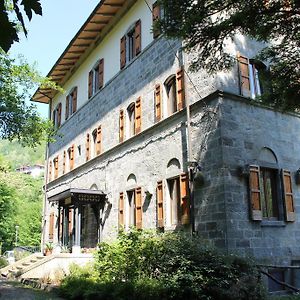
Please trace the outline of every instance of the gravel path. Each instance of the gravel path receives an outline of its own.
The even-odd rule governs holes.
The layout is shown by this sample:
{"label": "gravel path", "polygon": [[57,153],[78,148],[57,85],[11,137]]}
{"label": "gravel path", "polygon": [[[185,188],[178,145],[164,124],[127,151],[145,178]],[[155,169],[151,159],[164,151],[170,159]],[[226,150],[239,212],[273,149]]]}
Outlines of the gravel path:
{"label": "gravel path", "polygon": [[52,293],[44,291],[34,289],[27,287],[26,287],[18,282],[11,282],[5,281],[0,279],[0,300],[54,300],[63,300]]}

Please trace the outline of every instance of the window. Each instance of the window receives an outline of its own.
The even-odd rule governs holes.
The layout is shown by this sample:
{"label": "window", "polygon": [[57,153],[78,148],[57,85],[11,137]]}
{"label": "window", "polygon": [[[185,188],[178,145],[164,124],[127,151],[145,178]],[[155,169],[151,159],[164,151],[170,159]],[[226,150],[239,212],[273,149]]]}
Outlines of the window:
{"label": "window", "polygon": [[104,81],[104,59],[100,59],[100,60],[89,73],[88,88],[88,98],[91,98],[97,91],[103,87]]}
{"label": "window", "polygon": [[119,229],[122,229],[124,226],[124,194],[121,192],[119,196],[119,217],[118,221],[119,225]]}
{"label": "window", "polygon": [[[270,293],[275,292],[281,291],[285,290],[285,287],[272,279],[273,278],[268,277],[268,290]],[[285,277],[284,270],[282,269],[270,269],[272,270],[268,270],[268,272],[272,277],[281,282],[285,282]]]}
{"label": "window", "polygon": [[98,128],[94,129],[92,133],[94,145],[94,156],[101,154],[102,140],[102,133],[101,124]]}
{"label": "window", "polygon": [[70,171],[74,169],[74,151],[75,145],[73,144],[72,146],[68,148],[69,165]]}
{"label": "window", "polygon": [[90,135],[91,134],[87,133],[86,140],[86,160],[87,162],[90,158]]}
{"label": "window", "polygon": [[52,161],[50,161],[49,164],[49,177],[48,181],[50,182],[52,179]]}
{"label": "window", "polygon": [[119,141],[120,143],[124,141],[124,111],[122,110],[120,110],[119,125]]}
{"label": "window", "polygon": [[139,187],[132,190],[127,191],[128,206],[127,223],[127,227],[136,226],[137,230],[142,228],[142,199],[141,188]]}
{"label": "window", "polygon": [[175,225],[180,224],[185,225],[190,223],[190,212],[189,191],[188,178],[187,174],[184,173],[179,176],[174,177],[167,180],[168,191],[169,195],[169,225]]}
{"label": "window", "polygon": [[134,102],[130,104],[127,109],[128,119],[128,137],[131,137],[135,135],[135,104]]}
{"label": "window", "polygon": [[55,157],[53,161],[54,167],[54,179],[58,178],[58,157],[59,156]]}
{"label": "window", "polygon": [[141,20],[137,20],[134,25],[130,27],[130,28],[125,35],[121,38],[120,45],[120,65],[121,69],[125,67],[126,63],[129,62],[136,56],[141,52]]}
{"label": "window", "polygon": [[59,128],[61,125],[61,117],[62,105],[60,102],[53,111],[52,116],[53,123],[55,128]]}
{"label": "window", "polygon": [[261,62],[257,60],[252,59],[248,59],[246,56],[238,55],[239,68],[240,78],[240,91],[241,95],[254,99],[262,95],[263,91],[263,79],[262,81],[263,76],[266,72],[266,66]]}
{"label": "window", "polygon": [[66,152],[64,149],[63,156],[63,174],[65,174],[66,170]]}
{"label": "window", "polygon": [[157,84],[155,87],[154,95],[155,111],[155,122],[159,122],[161,120],[162,116],[162,111],[161,94],[161,89],[160,84]]}
{"label": "window", "polygon": [[165,88],[165,92],[167,100],[166,102],[167,108],[167,115],[171,115],[176,112],[181,110],[185,107],[184,92],[184,71],[182,67],[181,69],[177,71],[176,76],[174,75],[170,76],[165,82],[164,84]]}
{"label": "window", "polygon": [[65,120],[66,120],[74,113],[76,112],[77,108],[77,87],[74,87],[71,92],[66,96],[66,103]]}
{"label": "window", "polygon": [[55,216],[53,211],[51,214],[50,212],[49,219],[49,240],[53,240],[54,236],[54,218]]}
{"label": "window", "polygon": [[290,171],[286,170],[281,170],[281,172],[275,168],[263,167],[252,165],[249,168],[250,205],[251,217],[253,221],[270,220],[281,220],[285,219],[287,222],[291,222],[295,221],[295,216],[294,201],[292,189],[292,180]]}
{"label": "window", "polygon": [[154,39],[158,37],[160,34],[160,30],[156,28],[155,27],[155,22],[161,18],[161,10],[159,4],[156,2],[155,2],[152,7],[152,16],[153,24],[152,22],[153,30],[153,37]]}

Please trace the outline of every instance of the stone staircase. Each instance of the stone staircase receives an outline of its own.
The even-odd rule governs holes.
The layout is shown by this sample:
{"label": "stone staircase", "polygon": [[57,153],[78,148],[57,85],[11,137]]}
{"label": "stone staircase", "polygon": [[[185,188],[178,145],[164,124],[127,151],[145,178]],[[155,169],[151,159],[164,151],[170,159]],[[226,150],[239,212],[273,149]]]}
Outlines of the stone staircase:
{"label": "stone staircase", "polygon": [[17,279],[21,277],[24,272],[25,272],[33,266],[37,264],[42,263],[43,260],[47,259],[47,257],[45,257],[40,253],[35,253],[22,259],[16,262],[1,269],[0,270],[0,278],[15,279]]}

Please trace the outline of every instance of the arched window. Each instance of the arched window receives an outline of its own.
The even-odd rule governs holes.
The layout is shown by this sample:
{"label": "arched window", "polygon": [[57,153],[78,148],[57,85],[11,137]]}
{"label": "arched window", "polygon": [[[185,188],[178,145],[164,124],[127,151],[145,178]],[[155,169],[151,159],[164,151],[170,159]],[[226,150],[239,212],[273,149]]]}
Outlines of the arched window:
{"label": "arched window", "polygon": [[133,102],[128,106],[127,110],[128,122],[128,137],[131,137],[135,135],[135,103]]}
{"label": "arched window", "polygon": [[173,75],[166,80],[164,84],[166,93],[167,101],[167,107],[168,115],[170,115],[176,112],[177,110],[177,100],[176,81],[176,77],[177,76]]}

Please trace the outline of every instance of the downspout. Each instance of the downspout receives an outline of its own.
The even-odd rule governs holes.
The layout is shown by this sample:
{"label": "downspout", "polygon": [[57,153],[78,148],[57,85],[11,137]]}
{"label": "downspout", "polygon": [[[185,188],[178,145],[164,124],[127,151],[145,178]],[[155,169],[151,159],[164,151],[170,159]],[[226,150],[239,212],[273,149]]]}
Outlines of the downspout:
{"label": "downspout", "polygon": [[[47,140],[45,156],[45,162],[46,164],[44,180],[44,195],[43,210],[42,225],[42,229],[41,248],[41,252],[44,253],[45,238],[46,228],[46,215],[48,200],[47,189],[48,191],[48,185],[49,165],[49,141]],[[51,117],[51,112],[52,102],[52,98],[49,98],[49,105],[48,118],[50,121]]]}

